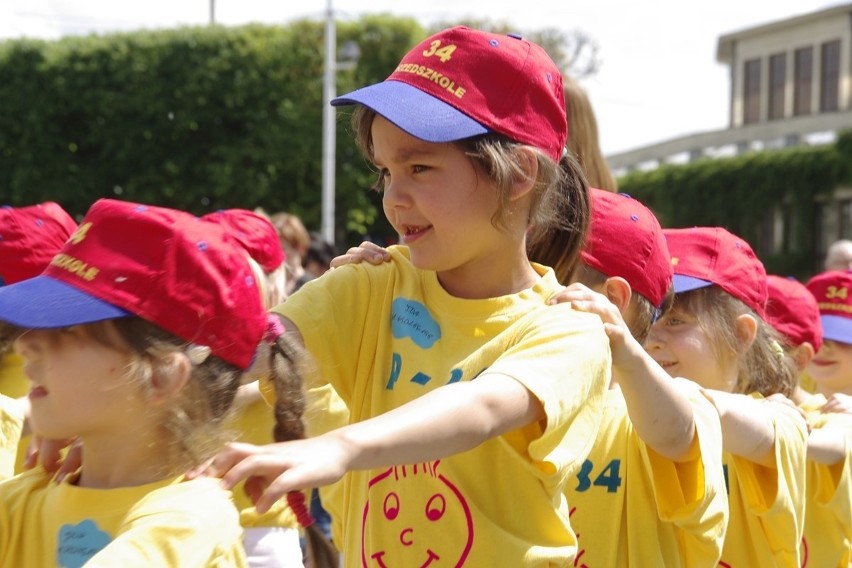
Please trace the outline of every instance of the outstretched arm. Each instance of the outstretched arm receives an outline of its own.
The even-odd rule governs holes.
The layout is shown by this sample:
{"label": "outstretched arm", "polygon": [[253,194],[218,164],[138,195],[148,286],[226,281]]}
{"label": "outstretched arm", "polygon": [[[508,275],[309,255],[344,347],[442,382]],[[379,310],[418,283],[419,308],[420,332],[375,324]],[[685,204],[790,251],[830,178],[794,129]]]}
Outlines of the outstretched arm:
{"label": "outstretched arm", "polygon": [[825,465],[833,465],[844,460],[847,452],[847,439],[849,438],[848,427],[834,427],[826,426],[826,427],[814,429],[809,433],[807,441],[807,459]]}
{"label": "outstretched arm", "polygon": [[471,449],[489,439],[545,418],[543,407],[528,389],[511,377],[487,372],[473,381],[455,383],[438,388],[402,406],[379,416],[341,428],[311,439],[261,446],[232,444],[217,456],[207,469],[207,474],[222,477],[223,486],[230,489],[241,480],[252,477],[265,488],[256,505],[258,512],[265,512],[276,501],[291,491],[328,484],[338,480],[348,471],[430,461]]}
{"label": "outstretched arm", "polygon": [[610,342],[613,366],[613,377],[617,379],[625,399],[630,419],[637,433],[645,444],[659,454],[673,461],[679,461],[687,458],[695,436],[695,427],[692,407],[687,396],[658,364],[650,356],[632,335],[617,307],[604,296],[579,283],[574,283],[553,298],[558,302],[570,302],[575,309],[595,313],[601,317]]}
{"label": "outstretched arm", "polygon": [[741,394],[705,389],[703,393],[714,405],[719,413],[722,426],[723,444],[724,450],[753,462],[770,467],[775,464],[774,454],[776,439],[775,414],[783,411],[784,407],[795,409],[804,425],[804,417],[799,409],[783,395],[773,395],[765,399],[757,399]]}

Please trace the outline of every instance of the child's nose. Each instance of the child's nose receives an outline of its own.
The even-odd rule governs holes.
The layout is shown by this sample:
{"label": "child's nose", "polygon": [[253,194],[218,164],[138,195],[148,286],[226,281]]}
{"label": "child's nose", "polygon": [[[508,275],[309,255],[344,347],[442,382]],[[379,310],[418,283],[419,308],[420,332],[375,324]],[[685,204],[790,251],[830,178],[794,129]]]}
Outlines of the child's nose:
{"label": "child's nose", "polygon": [[403,184],[400,182],[388,181],[385,186],[383,192],[383,206],[386,208],[394,208],[403,207],[408,201],[408,195]]}
{"label": "child's nose", "polygon": [[656,324],[652,325],[643,345],[647,352],[653,349],[657,349],[661,348],[664,342],[663,340],[660,327]]}

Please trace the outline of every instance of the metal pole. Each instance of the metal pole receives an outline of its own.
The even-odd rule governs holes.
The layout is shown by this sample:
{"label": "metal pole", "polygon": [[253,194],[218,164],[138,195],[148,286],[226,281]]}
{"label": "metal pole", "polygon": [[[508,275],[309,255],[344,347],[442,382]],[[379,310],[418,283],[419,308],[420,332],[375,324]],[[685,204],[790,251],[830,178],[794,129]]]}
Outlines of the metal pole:
{"label": "metal pole", "polygon": [[215,24],[215,0],[210,0],[209,7],[209,24],[211,25]]}
{"label": "metal pole", "polygon": [[323,118],[322,191],[322,221],[321,232],[323,237],[331,244],[335,243],[335,158],[336,137],[335,110],[330,103],[335,96],[336,87],[335,83],[336,75],[336,31],[332,4],[332,0],[328,0],[325,30],[325,56],[323,90]]}

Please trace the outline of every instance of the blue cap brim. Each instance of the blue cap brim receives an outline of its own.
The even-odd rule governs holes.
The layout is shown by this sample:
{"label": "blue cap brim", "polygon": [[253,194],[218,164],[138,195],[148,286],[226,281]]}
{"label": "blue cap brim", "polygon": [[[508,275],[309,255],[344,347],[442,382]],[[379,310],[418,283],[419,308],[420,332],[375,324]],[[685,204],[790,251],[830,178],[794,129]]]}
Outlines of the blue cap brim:
{"label": "blue cap brim", "polygon": [[852,345],[852,319],[840,316],[826,315],[822,315],[820,318],[822,326],[824,340],[830,340]]}
{"label": "blue cap brim", "polygon": [[438,143],[455,141],[489,133],[490,130],[450,105],[408,84],[392,80],[386,80],[354,91],[331,100],[332,106],[342,106],[360,104],[374,111],[407,133],[421,140]]}
{"label": "blue cap brim", "polygon": [[673,288],[675,293],[682,293],[714,285],[712,282],[690,276],[674,274],[673,279]]}
{"label": "blue cap brim", "polygon": [[105,302],[78,289],[48,276],[38,276],[33,278],[0,288],[0,320],[26,329],[53,328],[65,327],[130,316],[134,314]]}

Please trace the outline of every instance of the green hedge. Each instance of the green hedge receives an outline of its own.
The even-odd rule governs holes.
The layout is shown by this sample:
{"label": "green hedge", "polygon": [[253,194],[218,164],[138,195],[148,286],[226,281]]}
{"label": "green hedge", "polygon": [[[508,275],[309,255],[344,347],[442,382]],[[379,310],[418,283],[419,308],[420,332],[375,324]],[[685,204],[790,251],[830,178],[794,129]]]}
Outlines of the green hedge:
{"label": "green hedge", "polygon": [[[817,197],[831,193],[840,185],[849,183],[852,178],[852,132],[841,133],[834,145],[794,148],[776,151],[753,152],[730,158],[701,160],[683,165],[665,165],[652,171],[631,173],[619,179],[619,189],[645,202],[658,216],[664,227],[722,226],[745,239],[754,247],[770,273],[807,277],[816,271]],[[789,249],[781,254],[769,254],[759,248],[761,228],[772,210],[783,204],[790,213]]]}
{"label": "green hedge", "polygon": [[[302,21],[283,26],[205,27],[72,38],[55,41],[0,41],[0,202],[18,206],[52,199],[79,216],[99,197],[114,197],[181,208],[200,214],[220,208],[261,206],[270,211],[286,210],[300,215],[311,230],[320,227],[322,131],[323,22]],[[619,181],[623,190],[651,205],[666,226],[723,225],[754,244],[767,211],[777,204],[787,202],[794,214],[795,235],[791,251],[777,257],[762,257],[771,271],[803,275],[813,268],[815,199],[850,179],[852,135],[846,133],[832,146],[757,153],[630,174]],[[382,215],[378,195],[366,190],[374,179],[353,144],[346,111],[338,112],[337,153],[337,240],[341,245],[354,244],[367,232],[380,237],[394,234]],[[403,53],[426,33],[414,19],[374,16],[338,25],[338,43],[355,39],[363,53],[355,70],[338,72],[338,93],[381,80],[391,72]]]}
{"label": "green hedge", "polygon": [[[62,39],[56,42],[10,41],[0,43],[0,202],[18,206],[52,198],[79,216],[100,196],[179,207],[199,214],[220,208],[261,206],[270,211],[286,210],[300,215],[309,228],[319,229],[321,201],[323,22],[302,21],[286,26],[207,27]],[[338,72],[338,93],[387,77],[403,53],[425,33],[414,20],[375,16],[338,26],[338,43],[354,38],[363,53],[356,70]],[[349,134],[347,112],[338,113],[337,218],[340,242],[355,241],[370,228],[386,231],[376,196],[365,190],[373,181]]]}

